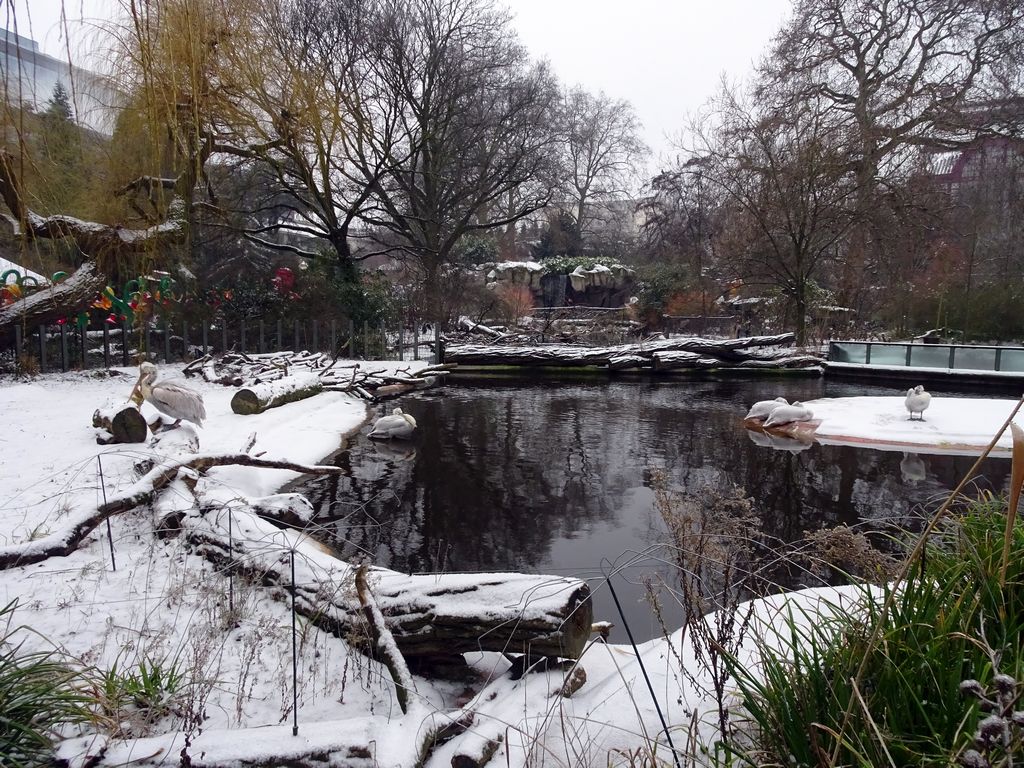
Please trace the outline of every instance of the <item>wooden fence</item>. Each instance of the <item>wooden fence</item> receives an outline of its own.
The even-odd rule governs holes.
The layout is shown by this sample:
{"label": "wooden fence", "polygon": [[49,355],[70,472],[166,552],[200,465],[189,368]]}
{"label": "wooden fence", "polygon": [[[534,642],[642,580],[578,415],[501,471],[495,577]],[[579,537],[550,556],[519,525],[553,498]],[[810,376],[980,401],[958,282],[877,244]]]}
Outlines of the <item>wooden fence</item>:
{"label": "wooden fence", "polygon": [[302,321],[252,321],[233,323],[214,323],[159,322],[140,328],[124,323],[118,326],[106,324],[100,329],[89,329],[67,324],[38,327],[27,333],[19,326],[11,337],[0,339],[0,360],[24,368],[32,359],[40,372],[134,365],[145,359],[157,362],[187,361],[206,354],[221,354],[225,352],[266,353],[288,350],[303,350],[325,352],[343,358],[374,360],[390,359],[438,361],[437,337],[431,324],[418,321],[391,327],[331,320],[323,321],[310,319]]}

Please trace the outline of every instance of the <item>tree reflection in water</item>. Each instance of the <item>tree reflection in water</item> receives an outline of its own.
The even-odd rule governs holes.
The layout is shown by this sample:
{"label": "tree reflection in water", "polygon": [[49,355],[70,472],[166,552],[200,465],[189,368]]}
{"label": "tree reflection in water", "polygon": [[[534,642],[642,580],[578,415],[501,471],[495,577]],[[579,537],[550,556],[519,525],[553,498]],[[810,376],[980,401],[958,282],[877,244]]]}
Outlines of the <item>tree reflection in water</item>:
{"label": "tree reflection in water", "polygon": [[[900,521],[954,485],[974,461],[969,457],[933,456],[819,445],[800,451],[763,446],[750,439],[740,420],[751,402],[782,395],[790,399],[896,393],[896,389],[804,379],[741,379],[693,381],[641,381],[539,380],[465,383],[461,380],[445,389],[403,398],[399,403],[420,425],[414,441],[379,444],[365,438],[366,427],[336,459],[345,474],[305,481],[299,487],[319,510],[317,523],[326,527],[344,558],[367,554],[376,564],[408,572],[494,570],[570,573],[593,579],[597,617],[619,622],[599,583],[609,564],[640,560],[623,571],[616,586],[635,634],[650,636],[658,631],[642,599],[641,574],[671,575],[651,549],[667,541],[666,530],[654,507],[650,470],[663,470],[672,488],[698,497],[710,489],[740,486],[753,497],[767,537],[784,542],[795,542],[807,531],[843,523]],[[1008,481],[1009,461],[988,460],[978,485],[1000,491]],[[800,586],[800,571],[776,574],[788,586]]]}

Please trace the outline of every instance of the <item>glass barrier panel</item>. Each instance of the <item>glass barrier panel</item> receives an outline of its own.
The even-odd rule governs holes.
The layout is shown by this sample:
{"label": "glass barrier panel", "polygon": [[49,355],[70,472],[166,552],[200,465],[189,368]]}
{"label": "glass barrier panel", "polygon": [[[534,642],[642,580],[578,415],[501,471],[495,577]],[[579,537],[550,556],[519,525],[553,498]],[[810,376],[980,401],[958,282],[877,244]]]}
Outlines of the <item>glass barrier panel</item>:
{"label": "glass barrier panel", "polygon": [[949,348],[946,346],[930,345],[911,345],[911,365],[915,367],[928,367],[948,369],[949,365]]}
{"label": "glass barrier panel", "polygon": [[999,370],[1011,372],[1024,372],[1024,349],[1002,349],[1001,353]]}
{"label": "glass barrier panel", "polygon": [[873,344],[871,350],[871,365],[902,366],[906,366],[906,345],[899,344],[895,345],[889,345]]}
{"label": "glass barrier panel", "polygon": [[954,364],[953,367],[958,370],[995,370],[995,356],[996,350],[991,348],[983,348],[957,347],[955,354]]}
{"label": "glass barrier panel", "polygon": [[830,349],[830,360],[843,363],[866,363],[866,344],[862,343],[839,342],[832,342]]}

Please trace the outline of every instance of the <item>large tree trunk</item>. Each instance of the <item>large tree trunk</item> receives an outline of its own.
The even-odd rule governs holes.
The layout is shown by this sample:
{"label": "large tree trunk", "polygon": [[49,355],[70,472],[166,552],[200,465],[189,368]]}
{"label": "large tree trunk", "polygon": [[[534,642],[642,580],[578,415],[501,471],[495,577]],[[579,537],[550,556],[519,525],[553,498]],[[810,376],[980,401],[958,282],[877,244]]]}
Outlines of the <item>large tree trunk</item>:
{"label": "large tree trunk", "polygon": [[42,324],[50,324],[62,318],[75,315],[90,306],[98,294],[107,285],[107,278],[99,270],[94,261],[88,260],[70,276],[58,284],[46,287],[0,310],[0,331],[18,324],[31,330]]}
{"label": "large tree trunk", "polygon": [[106,284],[106,276],[97,268],[97,258],[116,258],[183,242],[187,233],[187,226],[183,219],[175,219],[140,230],[135,230],[91,222],[64,215],[41,216],[29,209],[24,200],[15,169],[15,159],[6,151],[0,149],[0,197],[10,210],[12,216],[6,217],[15,234],[29,240],[40,238],[72,240],[81,252],[87,256],[85,263],[69,277],[57,285],[37,292],[4,308],[0,313],[0,333],[17,322],[29,327],[75,315],[88,308]]}
{"label": "large tree trunk", "polygon": [[[407,575],[381,568],[371,568],[368,577],[376,603],[403,657],[433,658],[484,650],[578,659],[591,633],[593,614],[588,584],[576,578],[509,573]],[[186,537],[198,553],[219,565],[286,593],[292,589],[288,551],[296,551],[296,610],[319,627],[342,637],[349,637],[364,622],[362,609],[344,586],[354,579],[354,571],[347,563],[321,551],[315,542],[289,537],[244,510],[233,511],[233,537],[229,539],[227,522],[212,514],[186,520]]]}

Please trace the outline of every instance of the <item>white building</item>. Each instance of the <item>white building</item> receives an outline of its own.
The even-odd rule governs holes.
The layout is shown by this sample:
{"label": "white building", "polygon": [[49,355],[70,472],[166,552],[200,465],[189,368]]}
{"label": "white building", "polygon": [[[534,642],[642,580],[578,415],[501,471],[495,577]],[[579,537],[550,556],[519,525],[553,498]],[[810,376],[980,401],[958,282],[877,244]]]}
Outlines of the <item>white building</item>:
{"label": "white building", "polygon": [[3,98],[8,103],[25,105],[37,111],[45,109],[52,96],[57,82],[62,83],[69,96],[76,121],[81,125],[110,135],[113,123],[111,106],[115,103],[115,91],[107,80],[94,73],[76,66],[69,65],[68,61],[50,56],[40,51],[37,42],[0,28],[0,66],[2,70]]}

